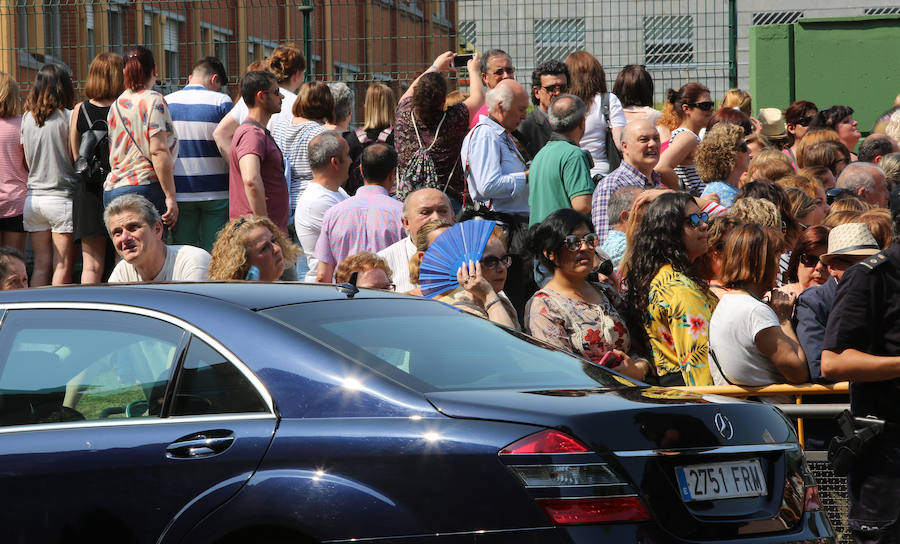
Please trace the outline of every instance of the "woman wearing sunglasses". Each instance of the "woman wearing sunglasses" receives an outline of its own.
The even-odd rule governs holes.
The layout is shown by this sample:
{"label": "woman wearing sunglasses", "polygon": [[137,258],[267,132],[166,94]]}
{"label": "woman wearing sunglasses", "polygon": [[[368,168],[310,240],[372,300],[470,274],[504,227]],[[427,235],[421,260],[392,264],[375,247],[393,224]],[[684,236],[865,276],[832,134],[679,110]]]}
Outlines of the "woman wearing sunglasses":
{"label": "woman wearing sunglasses", "polygon": [[827,247],[829,228],[822,225],[817,225],[806,229],[800,236],[791,252],[786,273],[787,284],[780,289],[786,293],[798,296],[809,287],[823,284],[829,279],[829,274],[825,264],[820,261],[820,256],[827,252]]}
{"label": "woman wearing sunglasses", "polygon": [[696,172],[695,153],[700,140],[698,135],[703,128],[707,127],[713,115],[714,103],[711,98],[708,88],[698,83],[688,83],[676,91],[669,89],[667,98],[660,124],[672,130],[668,145],[663,151],[656,169],[662,177],[663,184],[674,190],[685,190],[698,197],[705,187]]}
{"label": "woman wearing sunglasses", "polygon": [[809,130],[810,125],[818,112],[817,106],[812,102],[804,100],[799,100],[792,103],[785,111],[786,130],[788,134],[788,146],[782,151],[788,155],[796,168],[796,159],[795,154],[799,143],[804,137]]}
{"label": "woman wearing sunglasses", "polygon": [[636,312],[635,321],[641,322],[653,355],[653,363],[661,385],[712,385],[707,359],[708,323],[717,302],[715,295],[711,293],[695,261],[707,252],[708,215],[700,210],[693,198],[686,191],[661,194],[649,205],[635,234],[629,256],[630,260],[624,281],[628,286],[626,301],[630,310]]}
{"label": "woman wearing sunglasses", "polygon": [[532,249],[542,266],[553,274],[548,283],[531,298],[526,307],[526,332],[538,339],[637,379],[643,379],[650,371],[650,362],[631,354],[632,338],[620,311],[621,299],[612,287],[605,283],[590,282],[587,277],[596,269],[596,248],[598,240],[591,223],[586,217],[568,207],[554,212],[532,229]]}

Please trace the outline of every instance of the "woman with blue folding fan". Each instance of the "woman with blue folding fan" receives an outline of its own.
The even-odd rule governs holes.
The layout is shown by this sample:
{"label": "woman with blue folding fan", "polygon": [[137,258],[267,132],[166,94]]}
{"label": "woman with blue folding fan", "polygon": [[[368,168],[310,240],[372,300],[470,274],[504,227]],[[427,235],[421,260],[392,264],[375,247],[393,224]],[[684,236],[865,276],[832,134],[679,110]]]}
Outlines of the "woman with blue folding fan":
{"label": "woman with blue folding fan", "polygon": [[[416,242],[421,263],[417,269],[420,288],[423,295],[449,304],[469,313],[513,329],[520,329],[517,314],[512,304],[502,291],[507,278],[507,270],[511,263],[511,258],[508,253],[505,232],[492,221],[473,220],[459,223],[434,236],[435,229],[428,229],[429,223],[419,231]],[[411,266],[411,274],[415,267]]]}
{"label": "woman with blue folding fan", "polygon": [[612,287],[605,283],[593,283],[587,278],[596,268],[596,248],[598,239],[588,218],[569,207],[554,212],[531,230],[532,249],[543,267],[552,272],[552,279],[532,297],[526,308],[526,332],[538,339],[637,379],[643,379],[652,368],[647,360],[636,355],[629,355],[633,348],[632,338],[621,312],[621,299]]}

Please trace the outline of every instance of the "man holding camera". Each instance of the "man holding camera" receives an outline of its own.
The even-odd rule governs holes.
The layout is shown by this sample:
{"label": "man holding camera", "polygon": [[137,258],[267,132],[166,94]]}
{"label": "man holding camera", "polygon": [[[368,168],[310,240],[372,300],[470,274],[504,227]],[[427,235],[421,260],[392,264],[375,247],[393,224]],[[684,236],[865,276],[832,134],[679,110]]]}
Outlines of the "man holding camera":
{"label": "man holding camera", "polygon": [[826,328],[821,365],[823,377],[834,381],[850,380],[851,413],[857,418],[873,417],[885,422],[879,434],[857,449],[855,461],[848,475],[850,501],[849,524],[856,543],[900,543],[900,404],[897,400],[900,393],[900,295],[900,216],[894,216],[894,241],[889,248],[847,269],[840,282]]}

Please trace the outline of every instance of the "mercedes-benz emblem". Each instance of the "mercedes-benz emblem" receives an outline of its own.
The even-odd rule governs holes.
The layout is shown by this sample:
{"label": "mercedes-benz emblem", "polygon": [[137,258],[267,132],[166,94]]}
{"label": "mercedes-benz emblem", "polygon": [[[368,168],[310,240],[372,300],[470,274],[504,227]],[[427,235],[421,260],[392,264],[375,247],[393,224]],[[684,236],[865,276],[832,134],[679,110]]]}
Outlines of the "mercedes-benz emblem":
{"label": "mercedes-benz emblem", "polygon": [[714,419],[716,427],[719,433],[726,439],[731,439],[734,434],[734,430],[732,425],[729,419],[725,416],[717,412]]}

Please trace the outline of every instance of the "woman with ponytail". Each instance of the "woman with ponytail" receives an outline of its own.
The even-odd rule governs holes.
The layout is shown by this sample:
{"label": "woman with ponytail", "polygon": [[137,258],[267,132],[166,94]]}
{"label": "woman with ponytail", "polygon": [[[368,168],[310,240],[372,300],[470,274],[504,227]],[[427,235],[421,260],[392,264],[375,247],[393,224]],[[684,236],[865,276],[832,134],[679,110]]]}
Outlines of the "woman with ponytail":
{"label": "woman with ponytail", "polygon": [[73,214],[72,188],[76,181],[73,162],[67,146],[70,114],[74,103],[74,91],[70,75],[56,64],[46,64],[39,71],[24,106],[25,111],[21,124],[21,140],[28,170],[27,191],[23,214],[24,229],[31,234],[34,262],[31,287],[71,283],[73,265]]}
{"label": "woman with ponytail", "polygon": [[674,190],[685,190],[696,196],[700,196],[705,186],[701,181],[696,171],[695,152],[700,141],[699,132],[707,126],[713,114],[714,103],[711,98],[708,88],[698,83],[688,83],[676,91],[669,89],[667,93],[667,100],[659,124],[672,129],[668,145],[662,153],[658,164],[655,170],[662,176],[662,184]]}
{"label": "woman with ponytail", "polygon": [[137,45],[126,53],[124,75],[125,90],[111,106],[108,117],[110,148],[109,158],[111,170],[104,185],[104,206],[121,194],[136,193],[148,199],[160,213],[163,222],[169,228],[173,228],[179,218],[173,172],[174,160],[177,155],[178,143],[168,106],[161,94],[153,90],[157,75],[157,69],[151,50]]}

